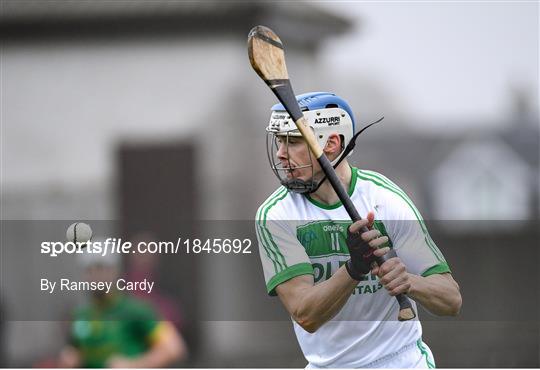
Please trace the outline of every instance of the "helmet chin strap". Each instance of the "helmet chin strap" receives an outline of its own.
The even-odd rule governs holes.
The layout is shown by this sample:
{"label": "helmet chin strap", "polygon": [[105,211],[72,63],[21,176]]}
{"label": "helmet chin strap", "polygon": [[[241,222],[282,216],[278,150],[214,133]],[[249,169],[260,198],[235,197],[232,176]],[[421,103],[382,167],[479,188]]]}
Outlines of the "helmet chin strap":
{"label": "helmet chin strap", "polygon": [[[371,123],[363,128],[357,133],[353,136],[346,147],[341,154],[341,155],[335,164],[332,165],[335,170],[339,165],[348,155],[355,147],[356,143],[356,140],[360,134],[370,127],[380,122],[384,119],[384,116],[376,121]],[[312,190],[308,190],[301,192],[301,194],[310,193],[317,191],[327,178],[326,175],[319,181],[312,180],[309,182],[313,185],[309,188],[312,188]],[[308,182],[301,180],[295,180],[303,182],[307,184]]]}

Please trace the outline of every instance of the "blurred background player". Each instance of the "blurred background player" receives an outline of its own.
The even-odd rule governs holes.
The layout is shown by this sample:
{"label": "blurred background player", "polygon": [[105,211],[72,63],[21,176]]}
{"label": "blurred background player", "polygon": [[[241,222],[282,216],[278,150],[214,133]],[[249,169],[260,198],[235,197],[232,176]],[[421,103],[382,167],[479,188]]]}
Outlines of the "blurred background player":
{"label": "blurred background player", "polygon": [[[171,323],[181,332],[183,323],[182,318],[182,313],[179,302],[171,297],[165,292],[161,290],[159,284],[155,284],[151,292],[136,290],[130,293],[139,299],[148,303],[157,311],[162,319]],[[125,278],[129,281],[141,281],[144,279],[151,281],[158,281],[160,277],[159,274],[159,254],[153,253],[142,253],[136,251],[127,255],[127,262],[125,270]],[[132,245],[137,245],[142,242],[146,243],[155,242],[159,239],[152,232],[138,232],[131,239]]]}
{"label": "blurred background player", "polygon": [[[346,146],[353,139],[355,122],[352,111],[347,102],[332,93],[316,92],[298,96],[297,100],[326,155],[335,167],[338,176],[358,211],[365,219],[351,225],[350,218],[305,142],[281,104],[274,105],[268,128],[268,156],[273,170],[282,185],[260,207],[256,218],[259,247],[268,293],[279,297],[293,319],[297,338],[310,367],[337,367],[344,368],[367,367],[416,368],[435,366],[430,349],[422,342],[422,328],[418,320],[397,322],[399,308],[394,295],[406,294],[436,315],[457,315],[461,306],[459,287],[450,274],[450,268],[428,233],[423,220],[411,201],[400,188],[382,175],[372,171],[363,171],[348,165]],[[365,252],[368,247],[377,248],[374,253],[379,256],[390,253],[391,258],[379,267],[374,267]],[[359,235],[359,230],[365,226],[371,229]]]}
{"label": "blurred background player", "polygon": [[[63,367],[99,367],[122,368],[142,368],[171,366],[186,357],[187,350],[183,339],[173,325],[166,321],[160,321],[160,317],[150,305],[135,297],[120,292],[114,289],[107,293],[97,290],[93,292],[87,304],[75,310],[73,314],[68,344],[60,353],[59,364]],[[119,257],[116,253],[102,256],[83,253],[80,259],[87,281],[113,282],[113,288],[119,275]]]}

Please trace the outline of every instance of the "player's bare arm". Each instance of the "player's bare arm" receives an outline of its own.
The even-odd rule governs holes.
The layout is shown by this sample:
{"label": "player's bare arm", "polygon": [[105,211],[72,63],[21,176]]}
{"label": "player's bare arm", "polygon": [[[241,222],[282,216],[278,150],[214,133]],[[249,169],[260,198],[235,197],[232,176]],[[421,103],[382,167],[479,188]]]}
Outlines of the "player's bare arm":
{"label": "player's bare arm", "polygon": [[441,316],[455,316],[460,312],[462,301],[459,286],[450,273],[440,274],[436,274],[425,277],[413,274],[407,272],[406,267],[398,257],[394,257],[385,262],[380,268],[376,268],[372,271],[379,276],[381,284],[387,289],[390,295],[406,294],[424,307],[433,314]]}
{"label": "player's bare arm", "polygon": [[409,278],[411,282],[411,286],[408,295],[427,309],[427,310],[436,315],[447,316],[455,316],[459,314],[461,308],[462,302],[459,286],[450,273],[444,274],[436,274],[425,277],[409,274]]}
{"label": "player's bare arm", "polygon": [[[315,332],[318,328],[331,319],[339,312],[350,296],[353,289],[358,285],[358,281],[351,277],[343,265],[330,279],[314,286],[314,280],[312,275],[304,275],[296,277],[280,285],[275,290],[292,318],[307,331],[311,333]],[[371,231],[361,234],[365,241],[368,241],[370,246],[377,248],[387,242],[388,238],[382,235],[376,230],[369,230]],[[363,227],[368,225],[373,222],[373,213],[370,213],[367,218],[359,221],[350,226],[351,232],[357,232]],[[385,249],[375,250],[376,255],[384,255]]]}

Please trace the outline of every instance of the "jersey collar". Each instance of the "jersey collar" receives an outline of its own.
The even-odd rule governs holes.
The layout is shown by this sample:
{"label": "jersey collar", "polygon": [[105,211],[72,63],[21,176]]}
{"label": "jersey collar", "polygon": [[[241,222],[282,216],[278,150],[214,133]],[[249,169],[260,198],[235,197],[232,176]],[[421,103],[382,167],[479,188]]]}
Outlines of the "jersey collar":
{"label": "jersey collar", "polygon": [[[342,202],[340,201],[334,204],[329,205],[316,200],[312,198],[311,198],[309,194],[304,195],[308,200],[310,202],[314,205],[320,208],[327,210],[331,210],[336,209],[342,206]],[[348,191],[348,195],[351,196],[354,192],[356,186],[357,178],[357,168],[350,166],[351,170],[351,178],[350,185]]]}

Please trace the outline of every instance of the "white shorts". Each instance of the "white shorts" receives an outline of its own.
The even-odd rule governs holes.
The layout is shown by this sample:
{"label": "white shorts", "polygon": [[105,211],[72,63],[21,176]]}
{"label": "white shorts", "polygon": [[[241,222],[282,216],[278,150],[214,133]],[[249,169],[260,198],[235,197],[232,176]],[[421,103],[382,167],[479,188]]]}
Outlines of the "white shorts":
{"label": "white shorts", "polygon": [[[425,369],[430,368],[435,368],[435,363],[433,355],[429,347],[419,338],[417,341],[406,346],[395,352],[381,358],[362,367],[365,368],[389,368],[394,369],[421,368]],[[308,363],[306,369],[316,369],[320,368],[309,363]]]}
{"label": "white shorts", "polygon": [[435,363],[433,355],[429,347],[420,339],[416,343],[406,346],[395,354],[379,360],[367,365],[366,368],[435,368]]}

